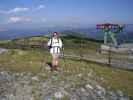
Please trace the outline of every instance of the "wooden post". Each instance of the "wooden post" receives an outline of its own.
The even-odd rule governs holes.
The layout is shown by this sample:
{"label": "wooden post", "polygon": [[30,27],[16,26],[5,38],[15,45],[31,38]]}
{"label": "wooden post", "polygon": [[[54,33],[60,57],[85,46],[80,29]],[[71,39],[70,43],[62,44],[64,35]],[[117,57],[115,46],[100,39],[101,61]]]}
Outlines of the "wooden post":
{"label": "wooden post", "polygon": [[110,67],[111,65],[111,44],[109,44],[108,57],[108,63]]}

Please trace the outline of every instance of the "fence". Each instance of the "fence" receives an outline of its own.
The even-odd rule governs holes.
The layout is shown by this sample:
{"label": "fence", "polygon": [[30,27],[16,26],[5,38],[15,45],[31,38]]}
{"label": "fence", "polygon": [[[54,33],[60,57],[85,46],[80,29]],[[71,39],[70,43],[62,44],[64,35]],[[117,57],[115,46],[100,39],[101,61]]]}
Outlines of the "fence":
{"label": "fence", "polygon": [[[68,39],[63,39],[64,47],[63,53],[60,55],[68,58],[72,58],[76,59],[92,61],[97,63],[108,64],[110,66],[120,68],[131,70],[133,70],[133,56],[132,52],[127,51],[125,52],[114,52],[110,50],[110,49],[103,52],[103,50],[101,53],[100,47],[101,43],[99,43],[92,41],[81,39],[75,39],[72,38]],[[4,45],[0,45],[0,46],[4,48],[9,48],[26,49],[32,49],[37,48],[45,50],[47,50],[48,52],[46,44],[48,42],[46,41],[31,41],[26,39],[26,42],[24,39],[24,42],[18,42],[17,40],[12,44]]]}
{"label": "fence", "polygon": [[130,50],[122,51],[119,52],[119,48],[115,48],[117,52],[110,50],[112,49],[106,50],[101,50],[100,43],[96,44],[98,43],[87,41],[83,41],[81,39],[79,43],[72,44],[72,43],[66,45],[65,48],[66,50],[64,51],[64,55],[61,55],[66,57],[69,58],[76,58],[78,59],[91,61],[104,64],[108,64],[111,68],[112,67],[120,68],[128,70],[133,70],[133,52],[129,51]]}

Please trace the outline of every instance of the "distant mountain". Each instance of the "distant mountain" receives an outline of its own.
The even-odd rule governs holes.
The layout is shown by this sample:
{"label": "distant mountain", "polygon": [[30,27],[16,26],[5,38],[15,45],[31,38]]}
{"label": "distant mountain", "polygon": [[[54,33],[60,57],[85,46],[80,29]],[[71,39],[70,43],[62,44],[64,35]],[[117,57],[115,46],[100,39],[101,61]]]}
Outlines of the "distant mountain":
{"label": "distant mountain", "polygon": [[[97,28],[91,27],[93,28],[81,28],[73,29],[65,30],[62,32],[69,35],[80,36],[94,39],[95,40],[103,40],[104,38],[104,33],[103,32],[96,29]],[[123,43],[127,43],[128,42],[133,43],[133,24],[130,24],[126,25],[126,26],[123,32],[117,34],[116,37],[117,35],[117,40],[119,44]]]}
{"label": "distant mountain", "polygon": [[[50,34],[50,33],[55,31],[63,33],[77,35],[77,36],[80,35],[80,36],[94,39],[99,40],[103,40],[104,34],[103,32],[97,30],[96,27],[96,26],[91,27],[89,26],[87,27],[53,27],[49,28],[47,27],[43,27],[36,29],[26,29],[28,30],[20,29],[13,29],[15,30],[11,29],[9,30],[4,32],[0,32],[0,39],[14,39],[23,37],[36,36],[48,34]],[[117,34],[118,39],[119,43],[128,42],[133,42],[133,24],[127,24],[124,30],[124,32]]]}

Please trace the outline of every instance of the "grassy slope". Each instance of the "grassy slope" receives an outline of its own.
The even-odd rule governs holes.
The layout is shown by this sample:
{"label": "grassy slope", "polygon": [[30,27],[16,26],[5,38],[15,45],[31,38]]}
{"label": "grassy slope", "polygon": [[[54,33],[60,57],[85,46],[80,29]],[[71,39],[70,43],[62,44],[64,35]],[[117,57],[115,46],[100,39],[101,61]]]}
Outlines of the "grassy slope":
{"label": "grassy slope", "polygon": [[[65,59],[65,62],[62,58],[60,64],[64,71],[68,71],[70,75],[71,74],[78,74],[82,73],[85,75],[85,79],[91,68],[96,73],[97,76],[103,77],[103,79],[98,79],[99,83],[103,85],[104,87],[109,88],[116,90],[121,90],[128,94],[129,96],[133,97],[133,85],[132,87],[133,81],[133,72],[121,70],[119,69],[110,68],[106,65],[103,65],[90,62],[74,60],[69,59]],[[13,71],[21,72],[26,71],[30,71],[34,73],[37,73],[41,71],[41,67],[47,65],[45,64],[51,60],[51,57],[48,52],[49,51],[37,49],[23,50],[15,49],[11,49],[8,53],[2,54],[0,56],[0,66],[9,69]],[[89,48],[87,48],[86,47],[85,52],[90,52],[95,53],[95,49],[100,45],[95,42],[88,41],[86,40],[88,45],[90,45]],[[70,44],[74,44],[76,43],[79,47],[78,39],[75,38],[67,39],[65,37],[64,42],[66,46]],[[30,41],[31,45],[33,41],[40,41],[40,38],[42,41],[42,37],[36,37],[28,39],[28,43]],[[65,52],[72,51],[76,52],[74,51],[77,50],[76,53],[80,52],[80,49],[78,49],[72,46],[72,47],[68,49],[67,48]],[[6,42],[2,42],[7,45],[13,43]],[[47,38],[43,37],[43,41],[47,41]],[[17,40],[17,41],[17,43],[23,43],[18,41],[20,41],[21,40]],[[47,71],[43,71],[46,72],[47,74]],[[2,43],[1,41],[0,43]],[[79,84],[78,82],[77,84]],[[43,63],[44,62],[46,63]]]}

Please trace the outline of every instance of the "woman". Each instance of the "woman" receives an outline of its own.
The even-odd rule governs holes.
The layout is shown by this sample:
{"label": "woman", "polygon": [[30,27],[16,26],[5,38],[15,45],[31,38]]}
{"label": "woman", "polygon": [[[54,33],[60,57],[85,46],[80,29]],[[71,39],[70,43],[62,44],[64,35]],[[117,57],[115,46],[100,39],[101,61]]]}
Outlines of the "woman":
{"label": "woman", "polygon": [[52,70],[55,69],[53,70],[58,70],[59,60],[60,50],[62,47],[62,41],[59,37],[59,33],[55,32],[52,34],[52,35],[51,39],[48,41],[47,46],[49,47],[50,51],[50,52],[52,55]]}

